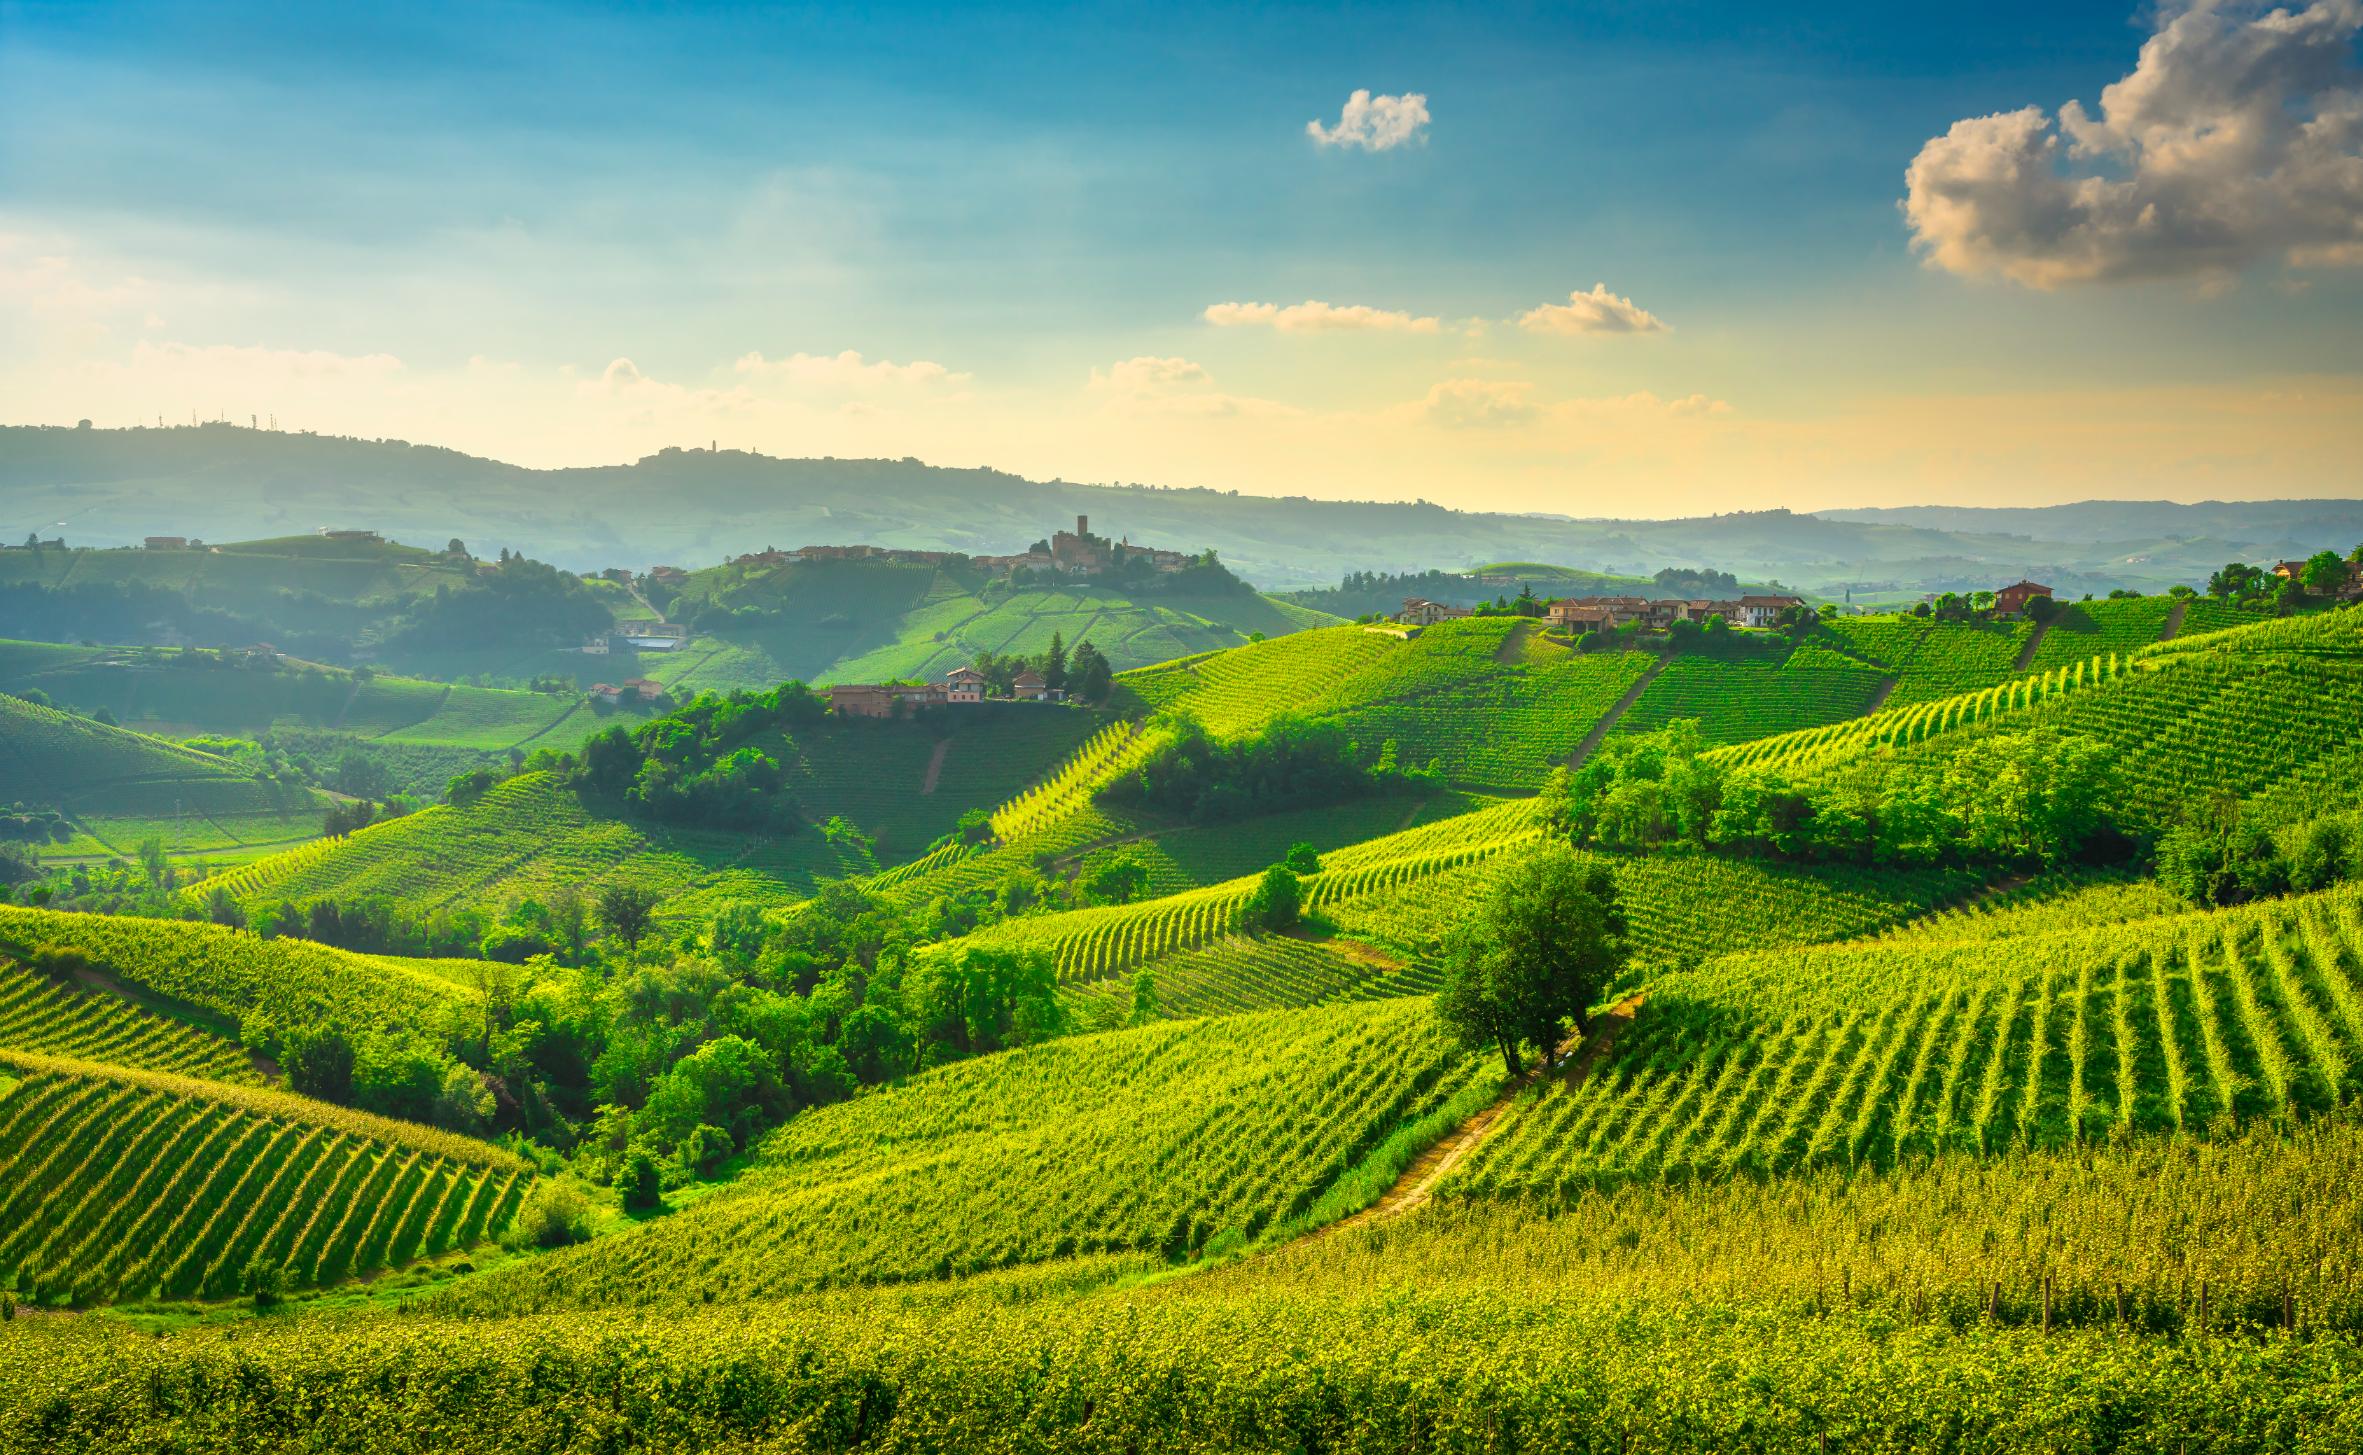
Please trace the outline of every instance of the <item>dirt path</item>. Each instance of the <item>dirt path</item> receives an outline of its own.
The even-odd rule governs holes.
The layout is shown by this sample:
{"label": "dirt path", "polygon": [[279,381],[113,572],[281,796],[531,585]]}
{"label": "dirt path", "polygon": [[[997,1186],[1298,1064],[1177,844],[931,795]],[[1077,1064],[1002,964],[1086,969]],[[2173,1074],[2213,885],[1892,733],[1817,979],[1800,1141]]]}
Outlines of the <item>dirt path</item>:
{"label": "dirt path", "polygon": [[1881,711],[1900,684],[1900,676],[1891,676],[1887,677],[1864,712],[1864,716],[1874,715]]}
{"label": "dirt path", "polygon": [[2173,603],[2158,641],[2165,642],[2174,640],[2182,628],[2187,613],[2189,602],[2187,598],[2180,598]]}
{"label": "dirt path", "polygon": [[1570,768],[1581,766],[1649,686],[1665,668],[1671,658],[1663,655],[1654,662],[1580,742],[1568,760]]}
{"label": "dirt path", "polygon": [[1511,631],[1505,634],[1494,654],[1494,659],[1498,664],[1515,665],[1523,661],[1527,643],[1535,628],[1535,624],[1530,620],[1521,620]]}
{"label": "dirt path", "polygon": [[[1478,1146],[1519,1094],[1542,1079],[1542,1068],[1536,1065],[1506,1084],[1498,1097],[1420,1155],[1377,1202],[1359,1212],[1305,1235],[1309,1239],[1328,1236],[1355,1227],[1404,1215],[1429,1201],[1436,1187]],[[1582,1082],[1637,1015],[1645,997],[1635,993],[1604,1013],[1579,1052],[1561,1063],[1554,1076],[1572,1085]]]}
{"label": "dirt path", "polygon": [[2042,642],[2053,624],[2049,620],[2035,624],[2035,629],[2027,641],[2013,667],[2014,673],[2023,673],[2029,669]]}
{"label": "dirt path", "polygon": [[922,796],[932,795],[936,790],[942,768],[951,746],[951,738],[937,740],[934,746],[924,774],[923,781],[919,791]]}

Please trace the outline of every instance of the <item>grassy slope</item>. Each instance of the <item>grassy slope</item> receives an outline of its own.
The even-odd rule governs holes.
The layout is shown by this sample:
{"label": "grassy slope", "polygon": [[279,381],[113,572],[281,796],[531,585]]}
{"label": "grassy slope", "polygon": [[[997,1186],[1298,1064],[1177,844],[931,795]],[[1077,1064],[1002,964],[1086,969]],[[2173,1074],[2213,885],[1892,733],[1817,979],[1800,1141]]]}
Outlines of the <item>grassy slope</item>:
{"label": "grassy slope", "polygon": [[144,838],[160,838],[171,852],[222,855],[311,837],[318,832],[320,800],[312,791],[260,780],[225,760],[159,738],[101,724],[0,694],[0,802],[53,806],[66,815],[76,831],[72,841],[42,848],[44,855],[131,854]]}

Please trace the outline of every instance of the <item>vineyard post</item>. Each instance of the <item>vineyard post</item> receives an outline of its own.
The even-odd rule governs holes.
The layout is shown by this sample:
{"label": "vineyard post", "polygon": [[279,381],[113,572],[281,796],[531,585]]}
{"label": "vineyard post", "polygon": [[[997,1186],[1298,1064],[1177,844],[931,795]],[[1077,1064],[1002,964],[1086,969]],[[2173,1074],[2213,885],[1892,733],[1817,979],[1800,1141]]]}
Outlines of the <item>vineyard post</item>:
{"label": "vineyard post", "polygon": [[2046,1336],[2052,1332],[2054,1313],[2054,1276],[2047,1272],[2044,1276],[2042,1290],[2042,1331]]}
{"label": "vineyard post", "polygon": [[2002,1282],[1998,1279],[1993,1283],[1989,1293],[1986,1312],[1987,1319],[1990,1323],[1999,1321],[2002,1290]]}

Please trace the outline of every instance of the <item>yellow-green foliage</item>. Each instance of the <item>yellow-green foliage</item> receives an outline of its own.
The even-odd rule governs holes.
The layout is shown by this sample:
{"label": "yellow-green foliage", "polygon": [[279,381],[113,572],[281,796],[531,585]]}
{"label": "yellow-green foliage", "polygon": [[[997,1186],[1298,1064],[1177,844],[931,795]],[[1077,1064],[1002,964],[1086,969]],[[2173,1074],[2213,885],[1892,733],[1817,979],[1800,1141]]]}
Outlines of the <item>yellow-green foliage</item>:
{"label": "yellow-green foliage", "polygon": [[250,1263],[282,1271],[289,1286],[318,1285],[471,1242],[498,1228],[512,1214],[529,1174],[517,1158],[484,1144],[275,1092],[66,1059],[0,1051],[0,1064],[19,1080],[0,1102],[0,1267],[27,1301],[89,1303],[155,1296],[217,1298],[235,1294]]}
{"label": "yellow-green foliage", "polygon": [[0,905],[0,946],[22,957],[41,944],[81,948],[98,970],[156,995],[221,1018],[227,1027],[253,1029],[256,1021],[283,1029],[332,1023],[353,1027],[432,1027],[471,998],[457,982],[419,962],[350,953],[298,939],[260,939],[245,932],[202,923],[63,913]]}
{"label": "yellow-green foliage", "polygon": [[1806,771],[1854,759],[1877,749],[1902,747],[2012,714],[2037,704],[2118,681],[2129,670],[2126,660],[2110,654],[1962,695],[1904,706],[1892,705],[1872,716],[1740,742],[1715,750],[1714,757],[1732,767],[1776,767]]}
{"label": "yellow-green foliage", "polygon": [[874,866],[813,830],[772,841],[743,834],[679,830],[599,816],[548,773],[527,773],[497,786],[472,805],[436,807],[246,865],[195,885],[188,893],[199,903],[218,886],[242,904],[392,897],[414,910],[467,906],[496,912],[523,895],[548,896],[568,885],[588,894],[607,882],[629,882],[671,897],[727,888],[728,897],[786,903],[807,893],[813,875],[863,872]]}
{"label": "yellow-green foliage", "polygon": [[119,996],[66,986],[0,957],[0,1049],[59,1055],[227,1081],[257,1080],[248,1056],[234,1043],[170,1019],[140,1010]]}
{"label": "yellow-green foliage", "polygon": [[2363,891],[2351,887],[2311,897],[1987,942],[1909,940],[1738,955],[1653,982],[1639,1020],[1586,1082],[1525,1101],[1468,1165],[1472,1191],[1552,1194],[1628,1178],[1675,1178],[1820,1165],[1883,1166],[1932,1153],[2068,1146],[2141,1133],[2196,1133],[2257,1119],[2292,1120],[2351,1103],[2363,1072]]}
{"label": "yellow-green foliage", "polygon": [[1801,647],[1784,661],[1721,660],[1709,657],[1680,657],[1669,662],[1618,722],[1618,732],[1649,732],[1681,718],[1699,721],[1703,740],[1715,744],[1740,742],[1859,717],[1871,708],[1888,680],[1882,672],[1830,651]]}
{"label": "yellow-green foliage", "polygon": [[1423,1000],[1388,1002],[1174,1023],[1062,1040],[930,1071],[902,1085],[799,1116],[762,1145],[760,1173],[670,1219],[484,1279],[454,1297],[479,1312],[768,1296],[828,1284],[936,1279],[1095,1253],[1134,1250],[1180,1260],[1216,1241],[1234,1242],[1297,1218],[1397,1128],[1498,1075],[1494,1060],[1457,1051]]}

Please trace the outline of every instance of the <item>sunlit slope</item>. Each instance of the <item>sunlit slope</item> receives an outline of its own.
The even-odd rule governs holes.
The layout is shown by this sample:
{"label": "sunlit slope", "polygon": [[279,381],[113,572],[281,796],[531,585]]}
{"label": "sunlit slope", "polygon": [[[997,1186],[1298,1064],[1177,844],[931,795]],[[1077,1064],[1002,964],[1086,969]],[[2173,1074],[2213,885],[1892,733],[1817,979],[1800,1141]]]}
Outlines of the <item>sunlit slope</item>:
{"label": "sunlit slope", "polygon": [[2363,890],[2350,887],[2318,895],[1989,941],[1881,942],[1733,956],[1653,981],[1638,1020],[1586,1082],[1530,1096],[1470,1163],[1460,1185],[1471,1194],[1563,1196],[1628,1178],[1688,1178],[1822,1165],[1881,1166],[1936,1153],[2063,1147],[2140,1134],[2199,1135],[2253,1120],[2291,1122],[2352,1104],[2363,1065]]}
{"label": "sunlit slope", "polygon": [[493,1146],[280,1093],[0,1049],[0,1071],[13,1081],[0,1097],[0,1267],[24,1302],[85,1304],[144,1298],[222,1298],[241,1292],[250,1266],[273,1270],[292,1288],[325,1284],[480,1240],[512,1217],[530,1175],[520,1161]]}
{"label": "sunlit slope", "polygon": [[763,688],[790,677],[822,683],[936,677],[984,652],[1039,654],[1058,636],[1070,647],[1087,639],[1120,670],[1332,623],[1336,618],[1231,585],[1181,586],[1159,579],[1137,586],[1074,584],[1040,588],[1016,585],[964,566],[850,560],[787,564],[737,563],[695,572],[667,612],[699,630],[701,641],[684,652],[642,655],[639,669],[679,690]]}
{"label": "sunlit slope", "polygon": [[248,1056],[235,1042],[179,1021],[143,1010],[124,997],[95,989],[84,981],[64,982],[0,955],[0,1049],[54,1055],[220,1080],[251,1082],[259,1079]]}
{"label": "sunlit slope", "polygon": [[[1034,704],[985,704],[916,721],[827,720],[765,747],[779,754],[805,824],[793,833],[708,829],[629,817],[539,771],[510,779],[469,804],[441,806],[242,867],[198,889],[225,888],[241,903],[394,897],[415,908],[502,908],[520,897],[624,882],[658,892],[678,914],[733,898],[778,903],[806,896],[816,876],[864,875],[918,855],[955,828],[962,812],[1006,800],[1052,769],[1106,720],[1081,710]],[[826,835],[820,826],[840,815],[871,839],[871,846]]]}
{"label": "sunlit slope", "polygon": [[1178,1260],[1324,1211],[1323,1196],[1392,1133],[1459,1099],[1482,1105],[1499,1075],[1492,1060],[1455,1050],[1422,1000],[1181,1023],[1068,1039],[933,1070],[899,1086],[801,1115],[762,1145],[762,1166],[738,1187],[634,1232],[483,1278],[452,1296],[472,1312],[750,1298],[833,1284],[936,1279],[1100,1253],[1137,1252]]}
{"label": "sunlit slope", "polygon": [[207,923],[64,913],[0,904],[0,950],[22,960],[42,945],[80,949],[97,972],[251,1045],[263,1044],[266,1030],[337,1024],[356,1030],[376,1027],[408,1032],[436,1027],[479,1003],[466,983],[477,962],[426,961],[357,954],[298,939],[268,939]]}
{"label": "sunlit slope", "polygon": [[69,821],[72,838],[43,848],[44,852],[133,854],[142,841],[153,837],[175,852],[235,851],[242,847],[282,843],[316,834],[322,801],[312,790],[261,779],[227,760],[159,738],[124,730],[0,693],[0,801],[55,809]]}

